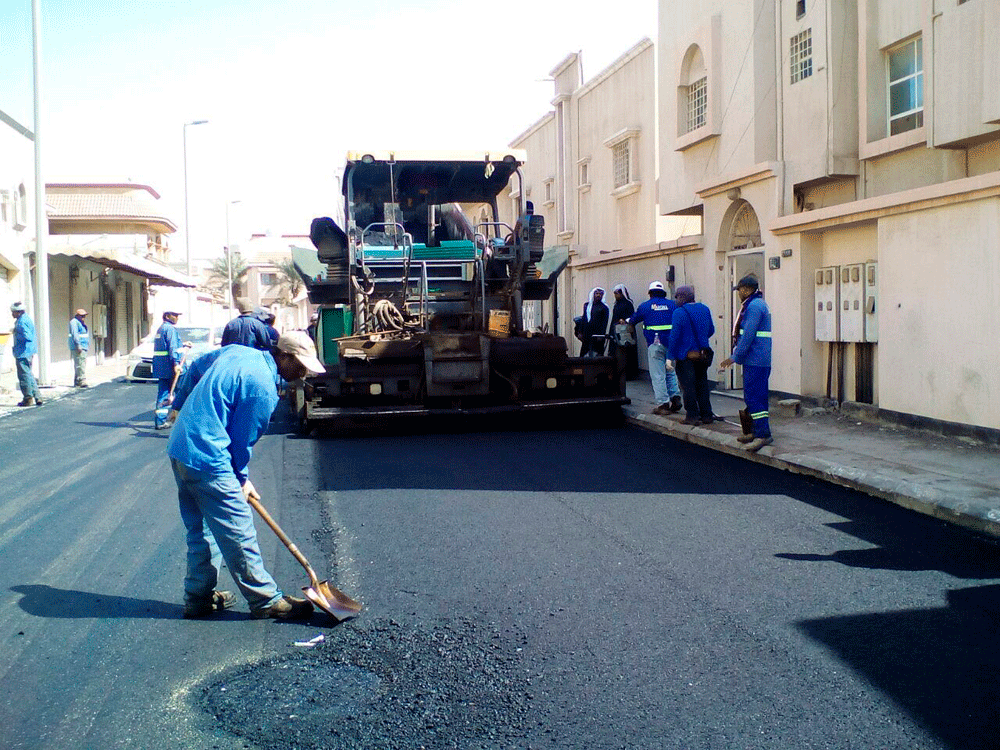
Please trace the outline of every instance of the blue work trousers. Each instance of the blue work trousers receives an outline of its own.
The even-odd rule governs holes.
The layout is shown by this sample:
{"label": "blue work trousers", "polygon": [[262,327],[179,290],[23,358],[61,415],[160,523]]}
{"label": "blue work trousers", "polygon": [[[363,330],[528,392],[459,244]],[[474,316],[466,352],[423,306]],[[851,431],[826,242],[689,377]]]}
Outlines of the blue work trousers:
{"label": "blue work trousers", "polygon": [[677,374],[682,386],[684,407],[687,419],[707,421],[714,419],[714,415],[710,400],[711,387],[708,380],[708,363],[700,360],[681,359],[676,362]]}
{"label": "blue work trousers", "polygon": [[765,438],[771,436],[769,421],[769,383],[770,367],[743,365],[743,377],[744,397],[748,412],[753,420],[753,433],[755,438]]}
{"label": "blue work trousers", "polygon": [[38,400],[40,399],[37,383],[32,371],[32,357],[17,357],[15,358],[18,383],[24,399],[31,398]]}
{"label": "blue work trousers", "polygon": [[253,611],[263,610],[282,598],[282,592],[264,566],[259,547],[250,507],[245,498],[240,484],[234,473],[220,475],[195,470],[171,458],[171,463],[178,489],[180,513],[187,532],[187,571],[184,583],[185,604],[204,602],[210,599],[218,584],[218,572],[223,559],[237,586]]}
{"label": "blue work trousers", "polygon": [[173,377],[158,379],[157,396],[154,408],[154,426],[158,427],[162,427],[165,422],[168,411],[164,413],[164,410],[169,410],[168,399],[173,382]]}
{"label": "blue work trousers", "polygon": [[681,393],[675,371],[666,369],[667,356],[666,347],[655,338],[653,343],[648,346],[648,362],[654,398],[657,405],[668,404],[673,396],[679,396]]}

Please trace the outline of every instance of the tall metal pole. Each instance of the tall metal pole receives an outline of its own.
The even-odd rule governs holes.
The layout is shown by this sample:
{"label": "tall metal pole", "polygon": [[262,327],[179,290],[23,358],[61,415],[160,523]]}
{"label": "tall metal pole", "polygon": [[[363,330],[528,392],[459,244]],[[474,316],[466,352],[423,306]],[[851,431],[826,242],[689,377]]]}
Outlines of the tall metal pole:
{"label": "tall metal pole", "polygon": [[44,176],[42,168],[42,141],[41,92],[42,88],[41,69],[41,21],[40,0],[32,0],[33,54],[34,98],[34,148],[35,214],[36,235],[35,248],[35,300],[36,304],[35,319],[37,326],[39,357],[39,380],[44,385],[50,384],[51,336],[49,306],[47,239],[48,235]]}
{"label": "tall metal pole", "polygon": [[230,315],[234,307],[232,264],[232,255],[230,239],[229,208],[230,206],[241,202],[241,200],[235,200],[226,202],[226,246],[228,273],[228,284]]}
{"label": "tall metal pole", "polygon": [[[199,120],[186,123],[183,126],[183,157],[184,191],[185,233],[186,259],[186,273],[189,278],[191,275],[191,253],[189,229],[188,190],[187,166],[186,130],[189,125],[195,125],[204,124],[208,122],[207,120]],[[187,299],[188,303],[187,316],[189,322],[193,322],[191,319],[193,309],[192,292],[190,286],[187,291]]]}

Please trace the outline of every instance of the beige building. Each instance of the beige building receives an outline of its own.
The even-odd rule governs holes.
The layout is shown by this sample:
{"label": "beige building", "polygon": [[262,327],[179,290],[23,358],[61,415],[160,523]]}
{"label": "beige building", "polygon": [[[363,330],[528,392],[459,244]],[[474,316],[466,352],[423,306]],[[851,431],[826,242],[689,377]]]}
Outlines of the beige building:
{"label": "beige building", "polygon": [[[593,78],[584,82],[581,55],[573,52],[549,73],[554,82],[553,109],[510,143],[529,152],[524,171],[525,199],[533,201],[535,213],[545,216],[547,249],[541,272],[548,274],[565,261],[568,265],[559,278],[552,301],[527,304],[525,324],[546,325],[579,348],[572,336],[572,318],[580,314],[593,286],[605,287],[609,306],[613,306],[612,286],[624,282],[637,306],[646,297],[645,290],[652,279],[667,282],[673,265],[683,262],[682,248],[696,239],[676,239],[684,232],[699,232],[699,220],[665,219],[659,215],[657,185],[659,172],[656,97],[656,57],[653,42],[643,39]],[[520,187],[515,179],[501,207],[505,220],[513,223]]]}
{"label": "beige building", "polygon": [[275,316],[275,328],[280,332],[303,329],[309,325],[310,307],[304,283],[300,283],[292,295],[284,269],[292,259],[292,247],[311,247],[311,242],[308,235],[287,234],[276,236],[261,234],[252,234],[247,242],[241,246],[241,255],[249,269],[240,287],[240,295],[248,298],[254,306],[259,306],[269,309]]}
{"label": "beige building", "polygon": [[[699,245],[688,248],[685,276],[719,316],[717,330],[727,332],[733,319],[732,281],[747,272],[758,273],[774,318],[772,391],[868,402],[890,412],[988,428],[1000,428],[1000,381],[995,376],[995,345],[982,333],[996,329],[1000,308],[1000,49],[987,36],[1000,26],[1000,4],[992,0],[762,0],[735,3],[719,0],[682,4],[661,0],[659,61],[660,207],[665,215],[700,215],[705,226]],[[724,333],[715,343],[724,357],[731,345]]]}

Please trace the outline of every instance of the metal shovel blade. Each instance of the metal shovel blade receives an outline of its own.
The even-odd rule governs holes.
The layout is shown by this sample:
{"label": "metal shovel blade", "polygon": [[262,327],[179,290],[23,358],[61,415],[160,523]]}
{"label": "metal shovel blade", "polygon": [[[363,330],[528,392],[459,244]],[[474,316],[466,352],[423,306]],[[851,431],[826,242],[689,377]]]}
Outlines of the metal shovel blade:
{"label": "metal shovel blade", "polygon": [[326,612],[339,621],[347,618],[356,616],[362,609],[362,604],[348,596],[339,590],[329,585],[327,580],[316,582],[312,585],[303,588],[302,590],[306,598],[319,608]]}

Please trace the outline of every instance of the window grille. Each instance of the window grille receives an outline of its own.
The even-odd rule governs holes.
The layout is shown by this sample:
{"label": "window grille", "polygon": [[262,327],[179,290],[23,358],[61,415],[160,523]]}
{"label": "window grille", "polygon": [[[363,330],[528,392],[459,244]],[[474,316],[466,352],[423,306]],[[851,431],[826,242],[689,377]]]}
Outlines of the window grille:
{"label": "window grille", "polygon": [[705,125],[706,124],[707,104],[707,77],[704,77],[691,84],[688,88],[688,107],[687,132],[691,132]]}
{"label": "window grille", "polygon": [[923,126],[923,82],[922,39],[919,37],[887,51],[887,69],[889,134],[893,135],[915,129]]}
{"label": "window grille", "polygon": [[811,76],[813,71],[812,56],[811,29],[807,29],[802,32],[791,37],[790,44],[791,84],[795,83]]}
{"label": "window grille", "polygon": [[631,146],[631,140],[627,139],[616,144],[612,147],[612,151],[614,182],[614,187],[618,188],[628,184],[631,180],[630,158]]}

